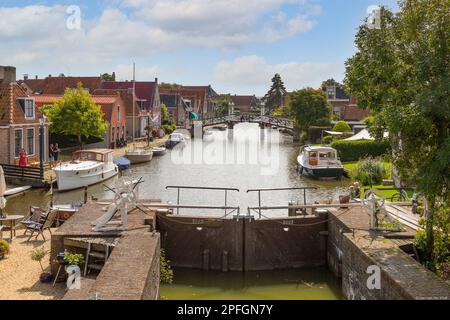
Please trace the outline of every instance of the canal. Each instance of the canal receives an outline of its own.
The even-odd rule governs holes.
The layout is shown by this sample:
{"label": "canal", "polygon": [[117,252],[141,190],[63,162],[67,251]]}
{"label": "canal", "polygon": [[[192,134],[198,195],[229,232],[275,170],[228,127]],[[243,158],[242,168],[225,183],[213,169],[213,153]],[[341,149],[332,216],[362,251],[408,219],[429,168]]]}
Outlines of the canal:
{"label": "canal", "polygon": [[[131,179],[143,178],[144,183],[139,186],[140,198],[156,198],[168,202],[177,203],[177,191],[164,189],[168,185],[220,187],[237,188],[240,192],[228,192],[227,206],[239,206],[242,213],[246,213],[246,207],[258,205],[257,193],[247,193],[247,189],[298,187],[316,187],[320,189],[307,192],[307,202],[336,200],[340,194],[345,193],[349,184],[348,180],[334,181],[319,181],[300,176],[297,172],[297,158],[300,147],[292,142],[292,137],[285,135],[274,129],[261,130],[257,124],[239,124],[232,130],[221,131],[212,129],[203,141],[195,139],[187,142],[186,147],[168,152],[163,157],[154,157],[150,163],[135,166],[124,174]],[[23,195],[8,199],[6,211],[13,213],[26,213],[31,205],[43,207],[47,207],[50,201],[50,193],[43,190],[32,190]],[[180,203],[187,205],[201,205],[224,206],[224,195],[223,191],[183,190],[180,193]],[[262,193],[262,206],[286,205],[290,201],[303,202],[303,192],[295,191],[281,191],[277,192]],[[83,190],[61,193],[54,192],[54,204],[64,204],[83,201]],[[103,199],[113,197],[113,193],[107,190],[103,184],[88,187],[88,196]],[[222,216],[224,211],[193,212],[183,209],[180,214],[196,214]],[[286,216],[286,211],[267,212],[267,216]],[[109,186],[114,187],[117,177],[105,182]]]}

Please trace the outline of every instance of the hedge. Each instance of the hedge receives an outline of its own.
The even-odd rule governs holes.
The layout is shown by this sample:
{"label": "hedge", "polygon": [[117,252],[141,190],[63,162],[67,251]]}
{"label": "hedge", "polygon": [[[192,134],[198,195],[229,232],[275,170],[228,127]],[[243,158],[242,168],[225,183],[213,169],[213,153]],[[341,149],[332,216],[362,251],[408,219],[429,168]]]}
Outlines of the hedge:
{"label": "hedge", "polygon": [[352,130],[350,126],[344,121],[340,121],[336,123],[332,130],[332,131],[339,132],[352,132]]}
{"label": "hedge", "polygon": [[338,140],[333,142],[331,146],[336,149],[341,160],[345,162],[352,161],[357,161],[362,158],[370,156],[375,157],[382,156],[390,151],[390,145],[388,140],[377,141],[367,140],[353,141]]}

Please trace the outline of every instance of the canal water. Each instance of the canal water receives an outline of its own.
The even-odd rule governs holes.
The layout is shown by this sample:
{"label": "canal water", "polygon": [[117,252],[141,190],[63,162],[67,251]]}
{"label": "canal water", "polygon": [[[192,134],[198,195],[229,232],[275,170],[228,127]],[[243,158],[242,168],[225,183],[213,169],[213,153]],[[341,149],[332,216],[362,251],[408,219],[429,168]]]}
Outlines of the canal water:
{"label": "canal water", "polygon": [[341,300],[342,296],[338,282],[326,268],[305,268],[301,269],[270,271],[248,272],[244,273],[238,272],[223,273],[219,272],[205,272],[200,270],[180,269],[174,269],[174,283],[169,285],[160,285],[160,295],[162,300]]}
{"label": "canal water", "polygon": [[[247,213],[247,206],[258,206],[258,197],[256,193],[247,193],[247,189],[299,187],[317,187],[319,190],[307,191],[307,202],[331,200],[346,192],[349,184],[348,180],[334,181],[320,181],[307,178],[298,174],[296,161],[300,146],[292,143],[292,137],[285,135],[274,129],[260,129],[257,124],[239,124],[232,130],[221,131],[213,130],[203,139],[194,139],[187,141],[186,146],[166,153],[163,157],[154,157],[151,162],[135,166],[124,174],[130,179],[138,179],[142,177],[144,182],[139,187],[140,198],[161,199],[165,202],[177,203],[177,190],[166,189],[166,186],[184,186],[238,188],[240,192],[228,192],[226,205],[241,208],[241,213]],[[8,199],[6,210],[12,213],[26,213],[31,205],[44,207],[48,206],[50,199],[49,192],[42,190],[32,190],[21,196]],[[180,203],[186,205],[200,205],[223,206],[225,202],[224,191],[192,190],[180,190]],[[303,203],[303,192],[299,191],[262,192],[262,206],[285,206],[291,201]],[[65,204],[83,200],[83,190],[61,193],[54,192],[54,204]],[[112,198],[114,194],[101,185],[89,186],[88,195],[101,199]],[[201,212],[183,209],[178,213],[223,216],[225,212],[214,210]],[[266,216],[284,216],[288,213],[284,210],[267,212]],[[104,183],[114,188],[118,176]]]}

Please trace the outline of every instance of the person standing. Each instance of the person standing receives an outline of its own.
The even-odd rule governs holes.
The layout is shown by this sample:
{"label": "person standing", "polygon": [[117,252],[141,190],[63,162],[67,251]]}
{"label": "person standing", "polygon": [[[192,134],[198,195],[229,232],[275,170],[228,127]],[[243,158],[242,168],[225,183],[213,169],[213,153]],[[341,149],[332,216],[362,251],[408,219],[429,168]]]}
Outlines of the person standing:
{"label": "person standing", "polygon": [[48,158],[49,156],[49,165],[51,169],[54,165],[54,145],[52,144],[50,144]]}
{"label": "person standing", "polygon": [[61,151],[58,145],[58,143],[56,143],[54,147],[54,160],[56,165],[58,164],[59,160],[59,155]]}
{"label": "person standing", "polygon": [[19,155],[19,166],[23,166],[24,167],[28,166],[28,156],[25,150],[26,149],[22,149]]}

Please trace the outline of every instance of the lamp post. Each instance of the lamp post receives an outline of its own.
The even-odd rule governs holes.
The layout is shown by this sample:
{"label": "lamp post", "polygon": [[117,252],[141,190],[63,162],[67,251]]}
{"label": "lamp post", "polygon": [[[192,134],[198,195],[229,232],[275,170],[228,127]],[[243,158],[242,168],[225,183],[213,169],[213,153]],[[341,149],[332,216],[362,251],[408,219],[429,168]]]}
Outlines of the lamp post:
{"label": "lamp post", "polygon": [[41,114],[43,115],[39,118],[40,127],[39,128],[39,139],[40,167],[42,173],[44,165],[45,157],[45,138],[44,140],[45,132],[45,125],[46,119],[45,115]]}

